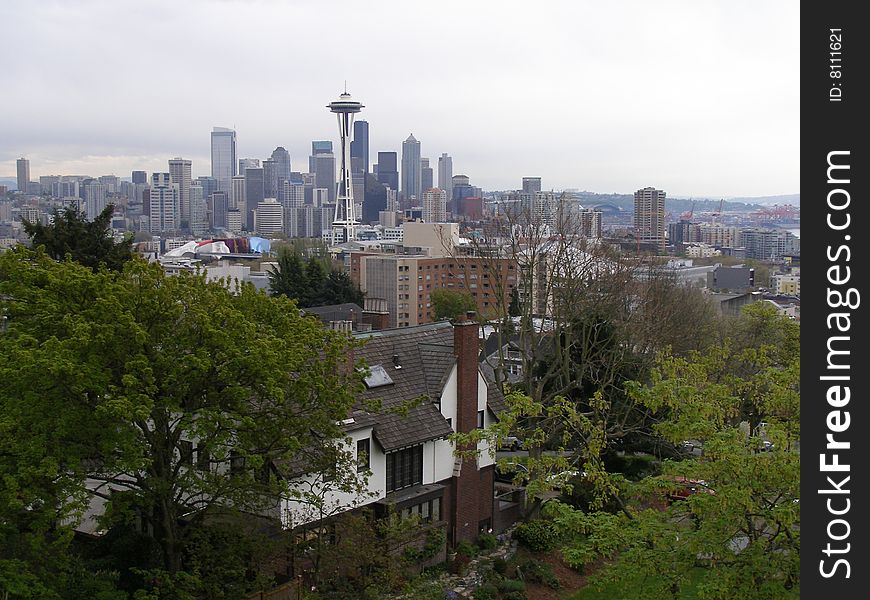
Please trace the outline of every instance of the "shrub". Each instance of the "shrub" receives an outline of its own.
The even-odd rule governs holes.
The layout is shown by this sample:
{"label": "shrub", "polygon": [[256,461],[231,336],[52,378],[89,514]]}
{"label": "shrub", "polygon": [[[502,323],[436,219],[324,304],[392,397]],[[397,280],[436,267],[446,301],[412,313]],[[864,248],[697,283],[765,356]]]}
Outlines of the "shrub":
{"label": "shrub", "polygon": [[521,544],[533,552],[545,552],[553,549],[558,541],[558,535],[552,523],[545,521],[538,520],[519,524],[514,531],[513,536]]}
{"label": "shrub", "polygon": [[507,572],[508,563],[506,559],[502,557],[497,557],[493,559],[493,568],[496,573],[503,575]]}
{"label": "shrub", "polygon": [[521,591],[517,590],[518,591],[512,591],[506,593],[502,596],[503,600],[527,600],[527,596],[525,591]]}
{"label": "shrub", "polygon": [[478,555],[479,551],[477,546],[467,541],[463,541],[456,545],[456,552],[460,555],[464,555],[467,557],[472,558]]}
{"label": "shrub", "polygon": [[484,533],[479,535],[478,542],[477,542],[480,549],[484,551],[492,551],[497,547],[498,541],[495,535],[488,533]]}
{"label": "shrub", "polygon": [[450,563],[449,568],[450,572],[454,574],[460,575],[464,575],[469,564],[471,559],[468,555],[461,553],[457,553],[456,558]]}
{"label": "shrub", "polygon": [[474,600],[496,600],[498,597],[498,588],[491,583],[485,583],[480,586],[475,591],[473,596]]}
{"label": "shrub", "polygon": [[525,591],[525,582],[520,580],[504,579],[497,582],[497,588],[501,593],[506,594],[512,592],[518,591],[523,592]]}
{"label": "shrub", "polygon": [[524,580],[529,582],[545,584],[552,589],[559,589],[561,584],[554,572],[551,564],[545,562],[534,560],[528,560],[518,566],[518,571],[521,573]]}

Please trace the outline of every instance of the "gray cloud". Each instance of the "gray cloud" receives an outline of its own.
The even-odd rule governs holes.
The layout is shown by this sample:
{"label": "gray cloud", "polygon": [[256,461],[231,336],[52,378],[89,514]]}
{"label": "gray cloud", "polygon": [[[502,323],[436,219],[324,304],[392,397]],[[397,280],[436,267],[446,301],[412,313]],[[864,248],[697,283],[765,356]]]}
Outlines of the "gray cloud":
{"label": "gray cloud", "polygon": [[[367,105],[361,116],[370,122],[371,151],[398,150],[410,131],[423,143],[423,156],[453,155],[454,168],[488,190],[516,187],[523,175],[542,175],[546,187],[626,192],[650,184],[676,195],[761,195],[799,191],[799,7],[796,2],[595,1],[543,2],[444,1],[423,6],[406,2],[231,1],[135,2],[102,0],[39,2],[8,0],[0,4],[1,42],[6,86],[0,100],[0,174],[12,174],[17,156],[30,156],[34,175],[89,169],[93,174],[165,167],[165,160],[178,155],[194,159],[194,174],[208,174],[209,132],[212,126],[233,126],[238,130],[239,156],[266,157],[277,144],[289,148],[296,169],[305,169],[311,139],[336,139],[336,124],[324,106],[340,92],[345,79],[352,94]],[[349,37],[344,45],[337,42],[340,31]],[[341,30],[336,16],[348,15]]]}

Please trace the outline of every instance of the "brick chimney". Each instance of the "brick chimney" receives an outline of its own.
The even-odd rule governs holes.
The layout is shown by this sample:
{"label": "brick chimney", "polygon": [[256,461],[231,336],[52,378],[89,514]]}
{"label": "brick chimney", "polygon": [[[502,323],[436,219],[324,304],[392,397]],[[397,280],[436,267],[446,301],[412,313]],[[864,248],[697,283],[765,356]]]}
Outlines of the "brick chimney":
{"label": "brick chimney", "polygon": [[[478,366],[479,344],[479,325],[473,320],[476,313],[470,312],[454,323],[454,351],[457,361],[457,431],[466,433],[474,430],[477,426]],[[453,487],[451,498],[452,544],[457,544],[462,541],[475,541],[478,536],[478,526],[481,520],[491,517],[491,509],[488,515],[482,515],[481,504],[481,495],[491,494],[491,490],[487,491],[482,484],[481,475],[475,458],[463,458],[460,465],[457,458],[457,464],[454,470]]]}
{"label": "brick chimney", "polygon": [[458,382],[457,407],[457,431],[466,433],[475,429],[477,425],[478,365],[479,349],[479,324],[474,321],[475,313],[469,312],[454,323],[454,353],[457,359],[457,378]]}

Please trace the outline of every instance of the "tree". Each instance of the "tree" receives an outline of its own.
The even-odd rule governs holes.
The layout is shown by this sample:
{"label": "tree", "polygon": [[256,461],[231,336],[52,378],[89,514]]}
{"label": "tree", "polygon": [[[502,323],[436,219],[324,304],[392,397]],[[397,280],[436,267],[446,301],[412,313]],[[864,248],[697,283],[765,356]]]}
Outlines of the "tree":
{"label": "tree", "polygon": [[271,295],[282,296],[296,300],[299,307],[304,308],[346,303],[355,303],[362,306],[365,296],[354,284],[347,273],[319,257],[313,256],[303,261],[300,251],[295,247],[289,249],[283,246],[279,252],[278,269],[269,273]]}
{"label": "tree", "polygon": [[[697,591],[700,598],[782,598],[797,594],[800,578],[800,464],[795,445],[800,433],[799,346],[791,346],[791,356],[783,353],[782,341],[794,337],[796,324],[763,308],[748,307],[735,325],[735,332],[762,324],[766,335],[754,345],[734,340],[685,357],[662,354],[648,384],[630,384],[628,393],[648,408],[668,415],[654,429],[673,444],[686,439],[700,441],[702,454],[664,463],[665,476],[645,481],[643,490],[663,492],[684,486],[690,480],[697,491],[672,504],[667,511],[647,510],[635,512],[633,520],[600,514],[584,515],[556,503],[548,509],[564,533],[582,533],[600,544],[575,543],[566,553],[566,558],[578,565],[603,556],[620,558],[603,574],[604,579],[613,581],[641,577],[650,582],[646,598],[675,598],[692,570],[705,573]],[[748,425],[749,416],[763,419],[767,424],[763,432]],[[773,443],[771,451],[765,451],[764,441]]]}
{"label": "tree", "polygon": [[[19,482],[9,501],[20,512],[34,505],[75,519],[83,500],[93,496],[108,502],[108,516],[138,514],[160,547],[161,568],[170,574],[182,571],[193,533],[211,521],[249,513],[277,516],[277,498],[297,493],[275,466],[343,436],[340,426],[361,386],[359,375],[346,364],[349,339],[299,315],[286,298],[270,298],[245,284],[235,294],[200,275],[165,276],[161,268],[138,260],[128,262],[121,273],[93,272],[72,262],[58,263],[41,251],[14,250],[0,255],[0,308],[7,319],[7,329],[1,337],[0,398],[3,479]],[[330,457],[314,452],[311,467]]]}
{"label": "tree", "polygon": [[132,257],[132,236],[126,235],[123,240],[115,242],[111,230],[111,220],[114,213],[114,205],[110,204],[92,221],[87,221],[82,213],[70,205],[62,210],[54,210],[52,224],[45,226],[40,223],[24,222],[25,233],[30,236],[33,247],[44,246],[48,255],[61,262],[68,253],[73,260],[94,270],[104,264],[111,270],[119,271]]}
{"label": "tree", "polygon": [[510,317],[520,317],[522,313],[521,309],[518,289],[514,288],[511,293],[511,297],[510,304],[508,308],[508,313]]}
{"label": "tree", "polygon": [[445,319],[455,320],[463,316],[470,311],[475,311],[477,305],[473,297],[467,292],[456,291],[444,288],[437,288],[431,292],[431,299],[433,311],[436,320]]}

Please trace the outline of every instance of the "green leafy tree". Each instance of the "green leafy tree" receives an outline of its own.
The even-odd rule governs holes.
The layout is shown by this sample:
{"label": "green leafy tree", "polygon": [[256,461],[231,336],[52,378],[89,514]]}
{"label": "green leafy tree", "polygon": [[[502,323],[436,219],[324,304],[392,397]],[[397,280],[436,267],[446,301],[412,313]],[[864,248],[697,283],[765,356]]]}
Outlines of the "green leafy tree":
{"label": "green leafy tree", "polygon": [[[0,255],[0,309],[6,318],[6,330],[0,338],[0,416],[0,477],[15,484],[13,490],[4,485],[2,510],[18,518],[0,520],[16,540],[29,533],[24,519],[39,518],[43,543],[51,543],[60,515],[74,519],[87,498],[105,499],[110,517],[134,513],[143,519],[158,544],[162,570],[170,574],[183,571],[192,533],[212,520],[239,513],[276,514],[277,498],[297,494],[276,467],[311,451],[309,466],[330,458],[317,451],[325,441],[343,437],[339,422],[345,418],[361,385],[358,375],[346,366],[349,339],[300,316],[288,300],[259,294],[252,286],[242,286],[236,294],[195,274],[167,278],[159,266],[131,260],[121,273],[94,272],[72,262],[58,263],[43,252],[15,250]],[[122,498],[129,510],[114,510]],[[103,526],[116,526],[109,517]]]}
{"label": "green leafy tree", "polygon": [[[788,355],[781,344],[795,335],[796,324],[763,308],[746,309],[734,329],[739,337],[760,327],[764,334],[748,344],[746,337],[682,357],[664,354],[659,360],[648,385],[630,384],[628,393],[650,409],[667,415],[654,429],[673,444],[686,439],[698,440],[703,448],[702,454],[664,463],[664,476],[645,480],[639,491],[664,495],[684,489],[689,481],[696,491],[664,510],[637,510],[630,518],[602,513],[585,514],[558,503],[547,508],[568,539],[581,540],[566,549],[568,562],[583,564],[601,557],[620,558],[601,575],[604,581],[644,579],[646,598],[675,598],[698,569],[704,574],[697,588],[698,597],[707,599],[796,597],[800,579],[800,461],[795,445],[800,436],[799,349],[794,345]],[[749,418],[761,418],[768,424],[762,432],[749,426]],[[765,451],[764,442],[773,443],[772,450]]]}
{"label": "green leafy tree", "polygon": [[272,296],[283,296],[299,301],[306,287],[305,271],[301,256],[297,251],[283,247],[279,250],[278,261],[278,268],[269,271],[270,291]]}
{"label": "green leafy tree", "polygon": [[132,235],[127,235],[123,240],[115,242],[111,230],[111,221],[114,211],[114,205],[110,204],[92,221],[86,221],[85,215],[70,205],[62,210],[55,210],[53,214],[53,222],[49,225],[25,222],[24,228],[34,247],[44,246],[48,255],[61,262],[69,253],[73,260],[96,271],[102,263],[111,270],[119,271],[132,257]]}
{"label": "green leafy tree", "polygon": [[436,319],[449,319],[454,320],[460,318],[470,311],[476,311],[477,306],[475,300],[469,293],[442,288],[437,288],[432,291],[431,296],[431,301],[434,315]]}

